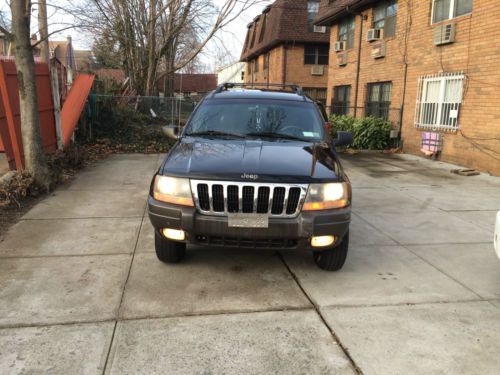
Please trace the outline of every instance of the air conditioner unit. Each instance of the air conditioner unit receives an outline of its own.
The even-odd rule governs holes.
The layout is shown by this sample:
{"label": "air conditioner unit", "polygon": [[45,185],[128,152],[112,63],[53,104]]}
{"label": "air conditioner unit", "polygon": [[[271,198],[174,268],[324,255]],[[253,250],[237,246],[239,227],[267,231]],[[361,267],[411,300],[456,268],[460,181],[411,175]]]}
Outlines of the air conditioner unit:
{"label": "air conditioner unit", "polygon": [[322,65],[315,65],[311,67],[311,75],[318,76],[322,76],[324,73],[324,66]]}
{"label": "air conditioner unit", "polygon": [[339,66],[343,66],[347,65],[347,52],[343,52],[335,55],[336,65]]}
{"label": "air conditioner unit", "polygon": [[386,43],[381,41],[380,42],[374,43],[372,45],[372,49],[371,53],[372,57],[376,59],[380,58],[385,57],[386,53]]}
{"label": "air conditioner unit", "polygon": [[369,29],[367,32],[366,40],[369,42],[370,42],[382,39],[382,37],[383,29],[377,29],[373,28],[375,29]]}
{"label": "air conditioner unit", "polygon": [[318,33],[326,33],[326,26],[314,26],[313,28],[313,32]]}
{"label": "air conditioner unit", "polygon": [[346,47],[346,42],[344,41],[338,41],[334,43],[334,51],[336,52],[345,51]]}
{"label": "air conditioner unit", "polygon": [[437,27],[434,31],[434,44],[437,46],[446,44],[453,43],[455,39],[455,26],[454,22],[449,24],[441,25]]}

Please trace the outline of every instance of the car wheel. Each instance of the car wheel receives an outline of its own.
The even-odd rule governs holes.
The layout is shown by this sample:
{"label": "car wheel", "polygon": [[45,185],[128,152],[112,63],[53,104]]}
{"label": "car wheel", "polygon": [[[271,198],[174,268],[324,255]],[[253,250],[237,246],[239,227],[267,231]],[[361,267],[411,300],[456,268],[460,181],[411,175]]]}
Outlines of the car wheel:
{"label": "car wheel", "polygon": [[172,241],[165,238],[155,230],[155,246],[156,254],[159,260],[163,262],[170,263],[176,263],[180,261],[184,258],[186,251],[186,244],[184,243]]}
{"label": "car wheel", "polygon": [[334,248],[320,251],[315,251],[313,254],[314,260],[317,266],[323,270],[334,271],[340,270],[343,266],[345,262],[347,256],[349,241],[349,231],[344,236],[341,242],[336,246]]}

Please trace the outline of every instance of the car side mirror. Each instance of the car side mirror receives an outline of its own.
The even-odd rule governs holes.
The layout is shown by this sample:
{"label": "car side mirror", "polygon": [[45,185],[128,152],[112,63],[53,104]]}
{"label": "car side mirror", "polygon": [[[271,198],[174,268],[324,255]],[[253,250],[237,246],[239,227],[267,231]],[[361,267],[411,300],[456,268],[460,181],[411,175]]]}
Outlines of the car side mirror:
{"label": "car side mirror", "polygon": [[334,146],[339,147],[343,147],[348,146],[353,143],[353,136],[351,132],[345,131],[337,131],[337,137],[333,140]]}
{"label": "car side mirror", "polygon": [[180,137],[178,127],[175,125],[165,125],[167,126],[162,126],[162,131],[164,135],[170,139],[174,140],[178,140]]}

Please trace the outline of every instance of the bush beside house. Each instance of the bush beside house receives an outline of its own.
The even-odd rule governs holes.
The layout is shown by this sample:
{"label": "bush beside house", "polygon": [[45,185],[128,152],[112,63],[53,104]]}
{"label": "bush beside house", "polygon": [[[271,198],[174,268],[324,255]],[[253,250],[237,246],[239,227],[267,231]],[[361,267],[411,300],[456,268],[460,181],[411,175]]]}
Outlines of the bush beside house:
{"label": "bush beside house", "polygon": [[388,148],[390,139],[391,123],[383,119],[379,118],[371,117],[355,118],[351,116],[330,115],[330,120],[332,135],[335,135],[337,131],[349,131],[353,134],[354,140],[351,147],[358,149],[379,150]]}

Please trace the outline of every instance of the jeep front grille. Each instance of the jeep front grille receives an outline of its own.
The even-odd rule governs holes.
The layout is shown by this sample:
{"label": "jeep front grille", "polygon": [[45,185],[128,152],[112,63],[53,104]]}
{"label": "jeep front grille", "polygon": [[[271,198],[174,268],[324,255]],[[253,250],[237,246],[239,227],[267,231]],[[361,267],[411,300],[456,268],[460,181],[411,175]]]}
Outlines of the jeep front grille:
{"label": "jeep front grille", "polygon": [[276,217],[296,217],[301,210],[307,191],[308,184],[283,184],[261,183],[231,182],[200,180],[191,180],[191,188],[197,208],[201,213],[211,215],[225,216],[229,213],[267,213],[271,216]]}

